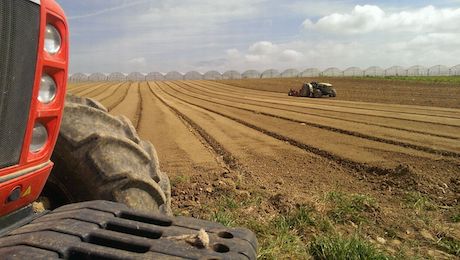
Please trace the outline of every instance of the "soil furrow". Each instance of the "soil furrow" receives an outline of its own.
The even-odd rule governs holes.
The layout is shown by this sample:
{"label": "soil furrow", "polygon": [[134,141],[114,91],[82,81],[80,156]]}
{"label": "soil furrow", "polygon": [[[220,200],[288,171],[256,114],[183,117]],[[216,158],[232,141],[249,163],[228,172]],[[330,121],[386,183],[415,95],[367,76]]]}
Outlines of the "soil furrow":
{"label": "soil furrow", "polygon": [[[160,97],[153,91],[149,83],[149,89],[152,94],[161,102],[176,114],[180,118],[189,124],[206,142],[212,149],[215,154],[222,156],[223,160],[229,169],[235,170],[237,169],[241,169],[242,167],[236,160],[233,155],[229,152],[218,142],[211,136],[201,127],[184,114],[174,107],[169,105]],[[152,83],[155,84],[157,83]]]}
{"label": "soil furrow", "polygon": [[109,85],[106,89],[102,89],[98,91],[94,92],[90,94],[84,95],[85,97],[94,99],[99,100],[103,100],[108,96],[114,93],[124,84],[120,83],[119,84],[115,84]]}
{"label": "soil furrow", "polygon": [[460,159],[460,154],[455,152],[432,148],[394,140],[381,138],[375,136],[363,134],[358,132],[350,131],[333,127],[318,124],[306,121],[301,121],[286,117],[258,111],[237,106],[233,106],[228,104],[223,104],[219,102],[213,101],[208,99],[191,96],[171,86],[172,83],[166,82],[175,91],[188,96],[204,101],[211,103],[233,108],[250,112],[271,117],[285,120],[297,123],[302,124],[321,129],[327,130],[338,133],[357,137],[377,142],[385,143],[413,149],[434,154],[455,157]]}
{"label": "soil furrow", "polygon": [[[138,124],[138,131],[141,138],[151,141],[159,152],[158,155],[160,159],[161,167],[166,172],[172,177],[182,176],[184,177],[205,174],[213,175],[220,174],[224,171],[220,160],[214,155],[212,150],[186,122],[178,118],[176,114],[158,100],[150,91],[148,85],[145,85],[140,88],[140,96],[142,96],[142,109]],[[123,106],[135,106],[136,104],[123,103]]]}
{"label": "soil furrow", "polygon": [[[229,98],[225,98],[221,95],[219,95],[219,99],[233,102],[235,103],[248,104],[266,108],[277,109],[277,110],[295,113],[302,115],[308,115],[318,117],[331,119],[346,122],[361,124],[369,126],[376,126],[384,128],[389,129],[404,131],[412,133],[421,134],[450,139],[455,140],[460,140],[460,136],[433,133],[434,131],[439,132],[439,125],[434,124],[433,128],[436,127],[438,128],[432,130],[432,132],[415,130],[415,127],[409,128],[405,128],[396,126],[386,123],[386,124],[371,122],[370,121],[373,117],[368,116],[368,117],[361,120],[346,119],[342,116],[333,116],[326,114],[306,112],[304,109],[292,109],[292,106],[287,106],[279,105],[275,106],[266,105],[266,102],[262,102],[247,100],[243,98],[239,97],[235,97],[231,95],[227,95]],[[216,97],[214,94],[214,96],[205,91],[195,91],[190,88],[187,88],[187,91],[197,94],[202,95],[208,96],[211,98]],[[197,85],[190,83],[183,83],[195,89]],[[399,125],[404,125],[408,121],[403,120],[399,120]],[[427,127],[427,125],[421,125],[416,128],[418,129]],[[457,130],[452,130],[453,133],[458,133],[460,129],[455,129]],[[351,118],[357,118],[356,116]]]}
{"label": "soil furrow", "polygon": [[[358,108],[352,107],[345,110],[340,108],[340,107],[335,100],[324,100],[320,103],[318,99],[304,98],[291,98],[284,100],[281,98],[272,99],[260,98],[259,95],[248,96],[248,93],[241,93],[240,97],[246,99],[268,103],[286,105],[315,110],[329,112],[346,112],[347,114],[360,116],[364,115],[386,119],[393,119],[417,122],[429,123],[433,123],[441,125],[456,127],[460,127],[460,121],[455,118],[445,118],[443,119],[433,115],[409,115],[404,112],[396,111],[373,111],[379,113],[373,113],[369,108]],[[209,89],[219,95],[228,95],[228,93],[216,92],[216,90]],[[371,102],[368,106],[372,106]],[[417,119],[413,117],[417,117]]]}
{"label": "soil furrow", "polygon": [[141,119],[143,108],[143,98],[141,94],[140,93],[140,85],[142,84],[138,84],[137,91],[138,100],[140,100],[137,103],[136,111],[134,119],[132,121],[137,131],[139,128],[139,124]]}
{"label": "soil furrow", "polygon": [[[416,91],[410,90],[407,94],[399,88],[396,92],[395,89],[380,89],[379,97],[383,95],[394,98],[394,102],[389,102],[379,103],[375,100],[364,102],[361,100],[355,98],[351,99],[342,99],[340,93],[348,94],[349,93],[357,94],[350,85],[345,88],[338,88],[339,94],[338,98],[326,102],[334,104],[344,104],[348,106],[355,106],[364,108],[375,107],[382,109],[387,109],[388,104],[389,105],[393,106],[399,110],[407,108],[411,110],[416,109],[421,111],[430,112],[434,111],[441,113],[447,113],[444,115],[451,115],[456,113],[458,105],[451,107],[439,106],[444,103],[437,102],[438,106],[413,104],[415,105],[409,105],[405,103],[401,103],[397,100],[399,96],[412,96],[412,94],[416,94],[420,91]],[[212,81],[214,84],[223,88],[227,88],[233,92],[241,92],[247,94],[252,94],[257,96],[262,95],[260,96],[275,98],[281,100],[292,100],[292,97],[288,97],[287,95],[289,88],[284,87],[285,91],[279,92],[281,91],[266,90],[259,84],[263,84],[261,80],[256,87],[244,84],[244,86],[240,86],[233,84],[224,83]],[[362,86],[358,90],[361,97],[367,100],[363,95],[370,92],[368,88],[366,92]],[[300,102],[315,102],[319,104],[325,99],[318,99],[310,100],[300,99]],[[424,94],[421,96],[425,99],[430,99],[435,97]],[[451,98],[455,100],[456,93],[446,94]],[[303,82],[299,82],[293,89],[299,89]],[[444,101],[444,98],[436,97],[438,99]],[[285,86],[285,82],[284,79],[281,84]],[[394,92],[389,95],[385,92]],[[196,81],[199,82],[210,82],[208,81]],[[458,92],[457,87],[454,92]],[[244,82],[251,82],[250,81],[241,81]],[[378,93],[373,93],[371,94],[375,95]],[[372,99],[380,99],[375,97]],[[446,102],[449,104],[453,102]]]}
{"label": "soil furrow", "polygon": [[113,85],[110,83],[103,83],[105,84],[95,85],[88,88],[85,88],[81,90],[75,92],[74,94],[80,96],[86,96],[90,95],[95,92],[101,93],[111,87]]}
{"label": "soil furrow", "polygon": [[126,98],[109,112],[112,114],[115,115],[123,115],[130,119],[134,126],[139,123],[138,122],[138,112],[140,104],[139,85],[137,83],[137,87],[133,86],[128,88],[128,92]]}
{"label": "soil furrow", "polygon": [[109,112],[117,106],[126,98],[127,94],[133,83],[129,83],[122,85],[118,86],[116,90],[114,91],[109,95],[102,98],[100,102],[104,104],[108,110]]}
{"label": "soil furrow", "polygon": [[243,120],[237,118],[207,107],[190,102],[186,100],[175,95],[170,94],[161,87],[159,88],[172,98],[177,99],[190,105],[198,107],[202,109],[210,112],[227,118],[264,134],[274,138],[288,143],[299,148],[304,150],[315,154],[330,160],[332,160],[351,169],[359,171],[365,171],[368,173],[383,175],[394,173],[394,169],[371,166],[365,163],[361,163],[356,161],[347,159],[330,152],[321,149],[298,141],[289,137],[280,134],[260,127]]}

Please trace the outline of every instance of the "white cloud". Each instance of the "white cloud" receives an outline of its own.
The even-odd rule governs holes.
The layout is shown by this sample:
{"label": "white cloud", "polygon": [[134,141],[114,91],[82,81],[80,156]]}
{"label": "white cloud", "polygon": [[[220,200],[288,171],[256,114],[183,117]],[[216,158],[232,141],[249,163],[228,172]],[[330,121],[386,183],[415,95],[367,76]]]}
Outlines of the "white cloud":
{"label": "white cloud", "polygon": [[246,49],[248,50],[242,52],[235,49],[226,50],[227,62],[228,63],[222,64],[228,67],[239,68],[243,68],[240,70],[244,70],[250,67],[258,69],[277,68],[281,69],[285,67],[289,67],[294,64],[301,63],[304,56],[304,54],[294,49],[299,46],[295,44],[283,45],[285,44],[277,44],[267,41],[260,41],[252,44]]}
{"label": "white cloud", "polygon": [[246,56],[245,54],[245,58],[247,62],[254,63],[260,62],[264,60],[264,56],[258,55],[247,54]]}
{"label": "white cloud", "polygon": [[262,41],[255,43],[249,47],[249,51],[254,54],[257,55],[268,55],[274,53],[278,51],[278,47],[272,43],[267,41]]}
{"label": "white cloud", "polygon": [[[460,51],[460,7],[442,8],[438,6],[414,7],[388,6],[389,2],[384,5],[355,5],[356,0],[348,1],[331,0],[314,2],[301,0],[280,1],[266,0],[238,0],[228,1],[206,0],[144,0],[118,0],[118,6],[88,12],[92,19],[74,19],[70,21],[72,38],[71,59],[72,72],[113,71],[183,71],[198,70],[203,72],[214,69],[222,72],[231,69],[242,71],[249,69],[265,70],[271,68],[282,70],[293,67],[302,70],[309,67],[324,68],[334,66],[341,68],[352,66],[366,67],[374,65],[385,67],[396,65],[408,66],[417,64],[428,66],[437,64],[454,65],[459,63]],[[76,14],[85,13],[80,10]]]}
{"label": "white cloud", "polygon": [[77,15],[68,17],[68,20],[74,20],[86,18],[93,17],[101,15],[108,13],[125,9],[135,6],[144,4],[148,2],[150,0],[145,0],[141,1],[136,1],[128,3],[125,3],[117,6],[109,7],[104,9],[98,10],[94,12],[88,13],[81,15]]}
{"label": "white cloud", "polygon": [[231,59],[239,58],[241,55],[239,51],[237,49],[233,48],[231,49],[226,50],[226,52],[227,56]]}
{"label": "white cloud", "polygon": [[289,49],[282,51],[280,56],[280,60],[283,61],[288,62],[299,61],[303,56],[303,54],[297,51]]}
{"label": "white cloud", "polygon": [[135,58],[128,60],[128,63],[132,64],[141,65],[145,64],[146,62],[146,61],[145,57],[137,57],[139,58]]}
{"label": "white cloud", "polygon": [[304,28],[316,30],[322,32],[330,32],[342,34],[364,34],[378,31],[387,33],[402,32],[420,32],[458,31],[460,20],[460,8],[455,9],[451,8],[440,9],[433,6],[428,6],[419,9],[406,11],[394,12],[386,12],[377,6],[371,5],[358,5],[349,13],[335,13],[322,17],[314,24],[310,19],[306,19],[303,24]]}

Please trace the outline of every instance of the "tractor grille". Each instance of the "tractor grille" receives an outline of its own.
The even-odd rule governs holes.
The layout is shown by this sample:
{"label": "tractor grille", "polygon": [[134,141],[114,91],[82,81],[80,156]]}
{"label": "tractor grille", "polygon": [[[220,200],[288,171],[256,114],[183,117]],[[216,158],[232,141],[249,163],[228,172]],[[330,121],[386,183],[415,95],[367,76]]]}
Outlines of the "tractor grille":
{"label": "tractor grille", "polygon": [[17,164],[19,161],[28,119],[35,74],[38,44],[40,12],[40,6],[28,0],[1,0],[0,3],[0,168]]}

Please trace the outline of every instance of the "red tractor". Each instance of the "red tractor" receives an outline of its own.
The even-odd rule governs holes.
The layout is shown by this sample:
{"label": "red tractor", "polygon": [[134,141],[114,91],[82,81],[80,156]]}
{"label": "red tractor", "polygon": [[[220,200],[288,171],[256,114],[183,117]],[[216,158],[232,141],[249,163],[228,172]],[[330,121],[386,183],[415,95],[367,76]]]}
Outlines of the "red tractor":
{"label": "red tractor", "polygon": [[169,258],[256,259],[257,242],[253,232],[239,228],[228,228],[216,223],[184,217],[172,217],[170,205],[170,186],[168,177],[160,170],[155,149],[151,143],[140,139],[130,121],[123,117],[114,117],[100,104],[92,100],[66,95],[69,48],[68,26],[64,12],[54,0],[1,0],[0,5],[0,251],[1,259],[44,258],[87,259],[158,259]]}

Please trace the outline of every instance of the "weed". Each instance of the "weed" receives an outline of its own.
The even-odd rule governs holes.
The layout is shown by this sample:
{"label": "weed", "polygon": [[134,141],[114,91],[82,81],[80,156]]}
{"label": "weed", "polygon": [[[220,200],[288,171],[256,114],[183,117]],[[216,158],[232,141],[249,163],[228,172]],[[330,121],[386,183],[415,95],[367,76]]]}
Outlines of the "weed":
{"label": "weed", "polygon": [[307,207],[302,206],[298,209],[291,212],[289,214],[286,218],[286,222],[288,223],[291,228],[295,229],[300,232],[304,231],[306,227],[311,226],[315,224],[314,220],[312,216],[312,209]]}
{"label": "weed", "polygon": [[214,212],[211,218],[212,221],[218,222],[226,226],[231,227],[229,226],[234,226],[236,222],[234,216],[232,216],[232,214],[222,210],[217,210],[219,211]]}
{"label": "weed", "polygon": [[357,78],[369,78],[383,80],[394,80],[399,81],[416,82],[437,83],[447,83],[451,84],[460,83],[460,77],[458,76],[388,76],[382,77],[376,76],[378,77],[354,77]]}
{"label": "weed", "polygon": [[390,237],[391,238],[397,238],[397,231],[396,231],[397,229],[393,227],[386,227],[384,228],[386,236]]}
{"label": "weed", "polygon": [[414,209],[420,212],[421,211],[426,211],[424,210],[432,211],[436,209],[436,205],[427,197],[419,192],[410,192],[406,194],[404,199],[410,208]]}
{"label": "weed", "polygon": [[460,257],[460,241],[450,237],[447,237],[443,236],[437,241],[437,245],[444,251],[450,254]]}
{"label": "weed", "polygon": [[186,175],[177,175],[170,179],[171,185],[172,187],[176,186],[180,184],[183,184],[190,183],[190,176]]}
{"label": "weed", "polygon": [[459,223],[460,221],[460,206],[458,205],[453,208],[449,210],[448,214],[449,214],[450,221],[454,223]]}
{"label": "weed", "polygon": [[211,220],[219,222],[227,226],[242,225],[256,232],[260,245],[259,257],[262,259],[277,259],[281,258],[288,259],[304,259],[308,257],[308,254],[302,234],[306,232],[306,227],[313,225],[314,221],[311,215],[312,211],[310,208],[302,207],[285,215],[279,215],[267,223],[244,215],[243,209],[243,205],[253,205],[250,203],[257,203],[258,199],[249,201],[238,202],[230,198],[222,198],[219,202],[219,209],[212,215]]}
{"label": "weed", "polygon": [[334,227],[329,218],[319,218],[321,219],[317,221],[316,225],[319,230],[323,232],[328,232],[332,231]]}
{"label": "weed", "polygon": [[282,215],[278,216],[269,223],[264,232],[260,234],[261,249],[259,253],[259,259],[304,259],[308,257],[308,253],[306,249],[305,244],[302,240],[302,238],[296,231],[297,226],[306,224],[301,219],[290,216],[286,217]]}
{"label": "weed", "polygon": [[344,223],[347,221],[351,221],[360,224],[367,221],[366,216],[362,213],[367,212],[374,212],[376,209],[376,203],[374,199],[366,195],[355,194],[347,195],[343,193],[339,192],[329,192],[326,196],[326,200],[333,204],[333,207],[328,214],[334,222],[339,223]]}
{"label": "weed", "polygon": [[239,203],[234,199],[230,197],[223,197],[222,201],[219,203],[223,209],[228,209],[232,210],[236,209],[240,207],[240,203]]}
{"label": "weed", "polygon": [[460,213],[458,214],[453,214],[451,217],[451,221],[455,223],[456,223],[460,222]]}
{"label": "weed", "polygon": [[332,234],[322,235],[315,238],[309,245],[309,252],[314,259],[372,259],[381,260],[391,259],[391,258],[377,249],[371,244],[355,235],[347,238],[340,235]]}

